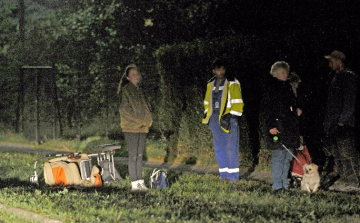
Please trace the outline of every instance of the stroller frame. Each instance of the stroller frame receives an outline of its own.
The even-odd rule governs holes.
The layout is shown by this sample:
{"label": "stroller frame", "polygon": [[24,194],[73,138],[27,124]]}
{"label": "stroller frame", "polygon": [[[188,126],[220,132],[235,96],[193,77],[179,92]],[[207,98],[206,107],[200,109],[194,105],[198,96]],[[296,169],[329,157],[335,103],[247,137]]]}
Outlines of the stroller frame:
{"label": "stroller frame", "polygon": [[[121,146],[114,144],[106,144],[97,146],[97,149],[103,150],[99,153],[92,154],[88,154],[89,160],[82,160],[79,164],[79,169],[81,176],[81,178],[86,180],[90,179],[91,169],[92,166],[91,162],[91,158],[97,157],[98,165],[102,167],[101,173],[100,175],[104,174],[104,164],[106,164],[105,168],[109,171],[110,178],[103,183],[108,183],[112,181],[121,183],[122,179],[117,171],[115,167],[115,163],[114,158],[115,150],[121,149]],[[33,172],[34,170],[34,175],[30,175],[30,179],[29,179],[31,183],[39,185],[39,178],[37,172],[37,165],[40,160],[51,157],[60,157],[64,156],[73,157],[80,157],[82,153],[61,153],[57,154],[47,154],[38,158],[35,162]]]}

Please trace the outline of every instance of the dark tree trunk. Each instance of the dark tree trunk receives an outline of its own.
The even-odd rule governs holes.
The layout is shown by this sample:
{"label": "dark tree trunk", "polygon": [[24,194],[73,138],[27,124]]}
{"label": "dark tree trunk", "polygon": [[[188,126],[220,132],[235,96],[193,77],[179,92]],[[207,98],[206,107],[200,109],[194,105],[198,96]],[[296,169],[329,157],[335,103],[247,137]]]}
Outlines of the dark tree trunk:
{"label": "dark tree trunk", "polygon": [[80,141],[81,141],[82,133],[81,129],[82,127],[82,123],[81,108],[82,110],[81,103],[82,99],[81,97],[82,91],[81,93],[80,79],[78,73],[76,77],[77,94],[76,99],[76,103],[75,108],[76,106],[75,115],[76,119],[77,133],[77,140]]}
{"label": "dark tree trunk", "polygon": [[109,90],[110,76],[108,72],[106,73],[105,88],[105,109],[106,107],[105,114],[106,112],[105,116],[106,120],[105,133],[107,140],[109,137]]}

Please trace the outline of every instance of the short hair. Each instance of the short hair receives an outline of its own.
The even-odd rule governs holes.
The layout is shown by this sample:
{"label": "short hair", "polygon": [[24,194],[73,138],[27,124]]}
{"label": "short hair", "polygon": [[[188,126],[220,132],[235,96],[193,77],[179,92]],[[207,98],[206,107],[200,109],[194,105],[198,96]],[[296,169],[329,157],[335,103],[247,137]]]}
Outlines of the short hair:
{"label": "short hair", "polygon": [[216,58],[212,63],[212,69],[219,68],[223,66],[225,68],[226,68],[226,64],[225,61],[219,58]]}
{"label": "short hair", "polygon": [[271,67],[270,74],[273,75],[273,74],[277,69],[282,68],[286,70],[289,75],[290,67],[290,66],[287,62],[283,61],[278,61],[274,63]]}

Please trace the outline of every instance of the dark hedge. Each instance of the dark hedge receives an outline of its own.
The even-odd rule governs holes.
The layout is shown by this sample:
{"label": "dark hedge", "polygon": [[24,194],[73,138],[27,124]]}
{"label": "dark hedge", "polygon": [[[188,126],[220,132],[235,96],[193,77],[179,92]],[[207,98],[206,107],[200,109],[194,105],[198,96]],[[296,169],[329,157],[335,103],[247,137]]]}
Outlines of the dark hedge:
{"label": "dark hedge", "polygon": [[[203,116],[203,103],[207,82],[213,75],[211,71],[211,62],[214,58],[219,57],[227,59],[229,63],[228,72],[232,72],[240,81],[244,85],[242,77],[243,77],[241,68],[244,61],[251,60],[248,51],[250,44],[246,39],[241,36],[232,36],[234,37],[221,38],[209,40],[197,40],[176,45],[170,46],[164,46],[158,49],[155,54],[157,61],[157,68],[161,76],[161,103],[159,117],[161,123],[161,127],[165,132],[168,139],[168,155],[167,160],[173,160],[178,157],[186,160],[198,160],[202,163],[210,164],[215,162],[213,151],[212,135],[208,126],[201,123]],[[249,136],[249,120],[248,116],[254,116],[253,119],[258,119],[258,114],[252,114],[246,105],[244,114],[241,120],[240,131],[240,157],[242,161],[242,165],[250,165],[253,161],[253,150]]]}

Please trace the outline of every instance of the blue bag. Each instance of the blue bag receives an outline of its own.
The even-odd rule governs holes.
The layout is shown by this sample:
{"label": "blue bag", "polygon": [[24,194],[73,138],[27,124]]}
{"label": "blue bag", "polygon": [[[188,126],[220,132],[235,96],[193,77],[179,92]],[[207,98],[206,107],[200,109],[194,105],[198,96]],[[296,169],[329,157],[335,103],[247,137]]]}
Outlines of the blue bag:
{"label": "blue bag", "polygon": [[168,188],[167,174],[164,170],[155,168],[151,173],[149,179],[149,188],[159,188],[161,189]]}

